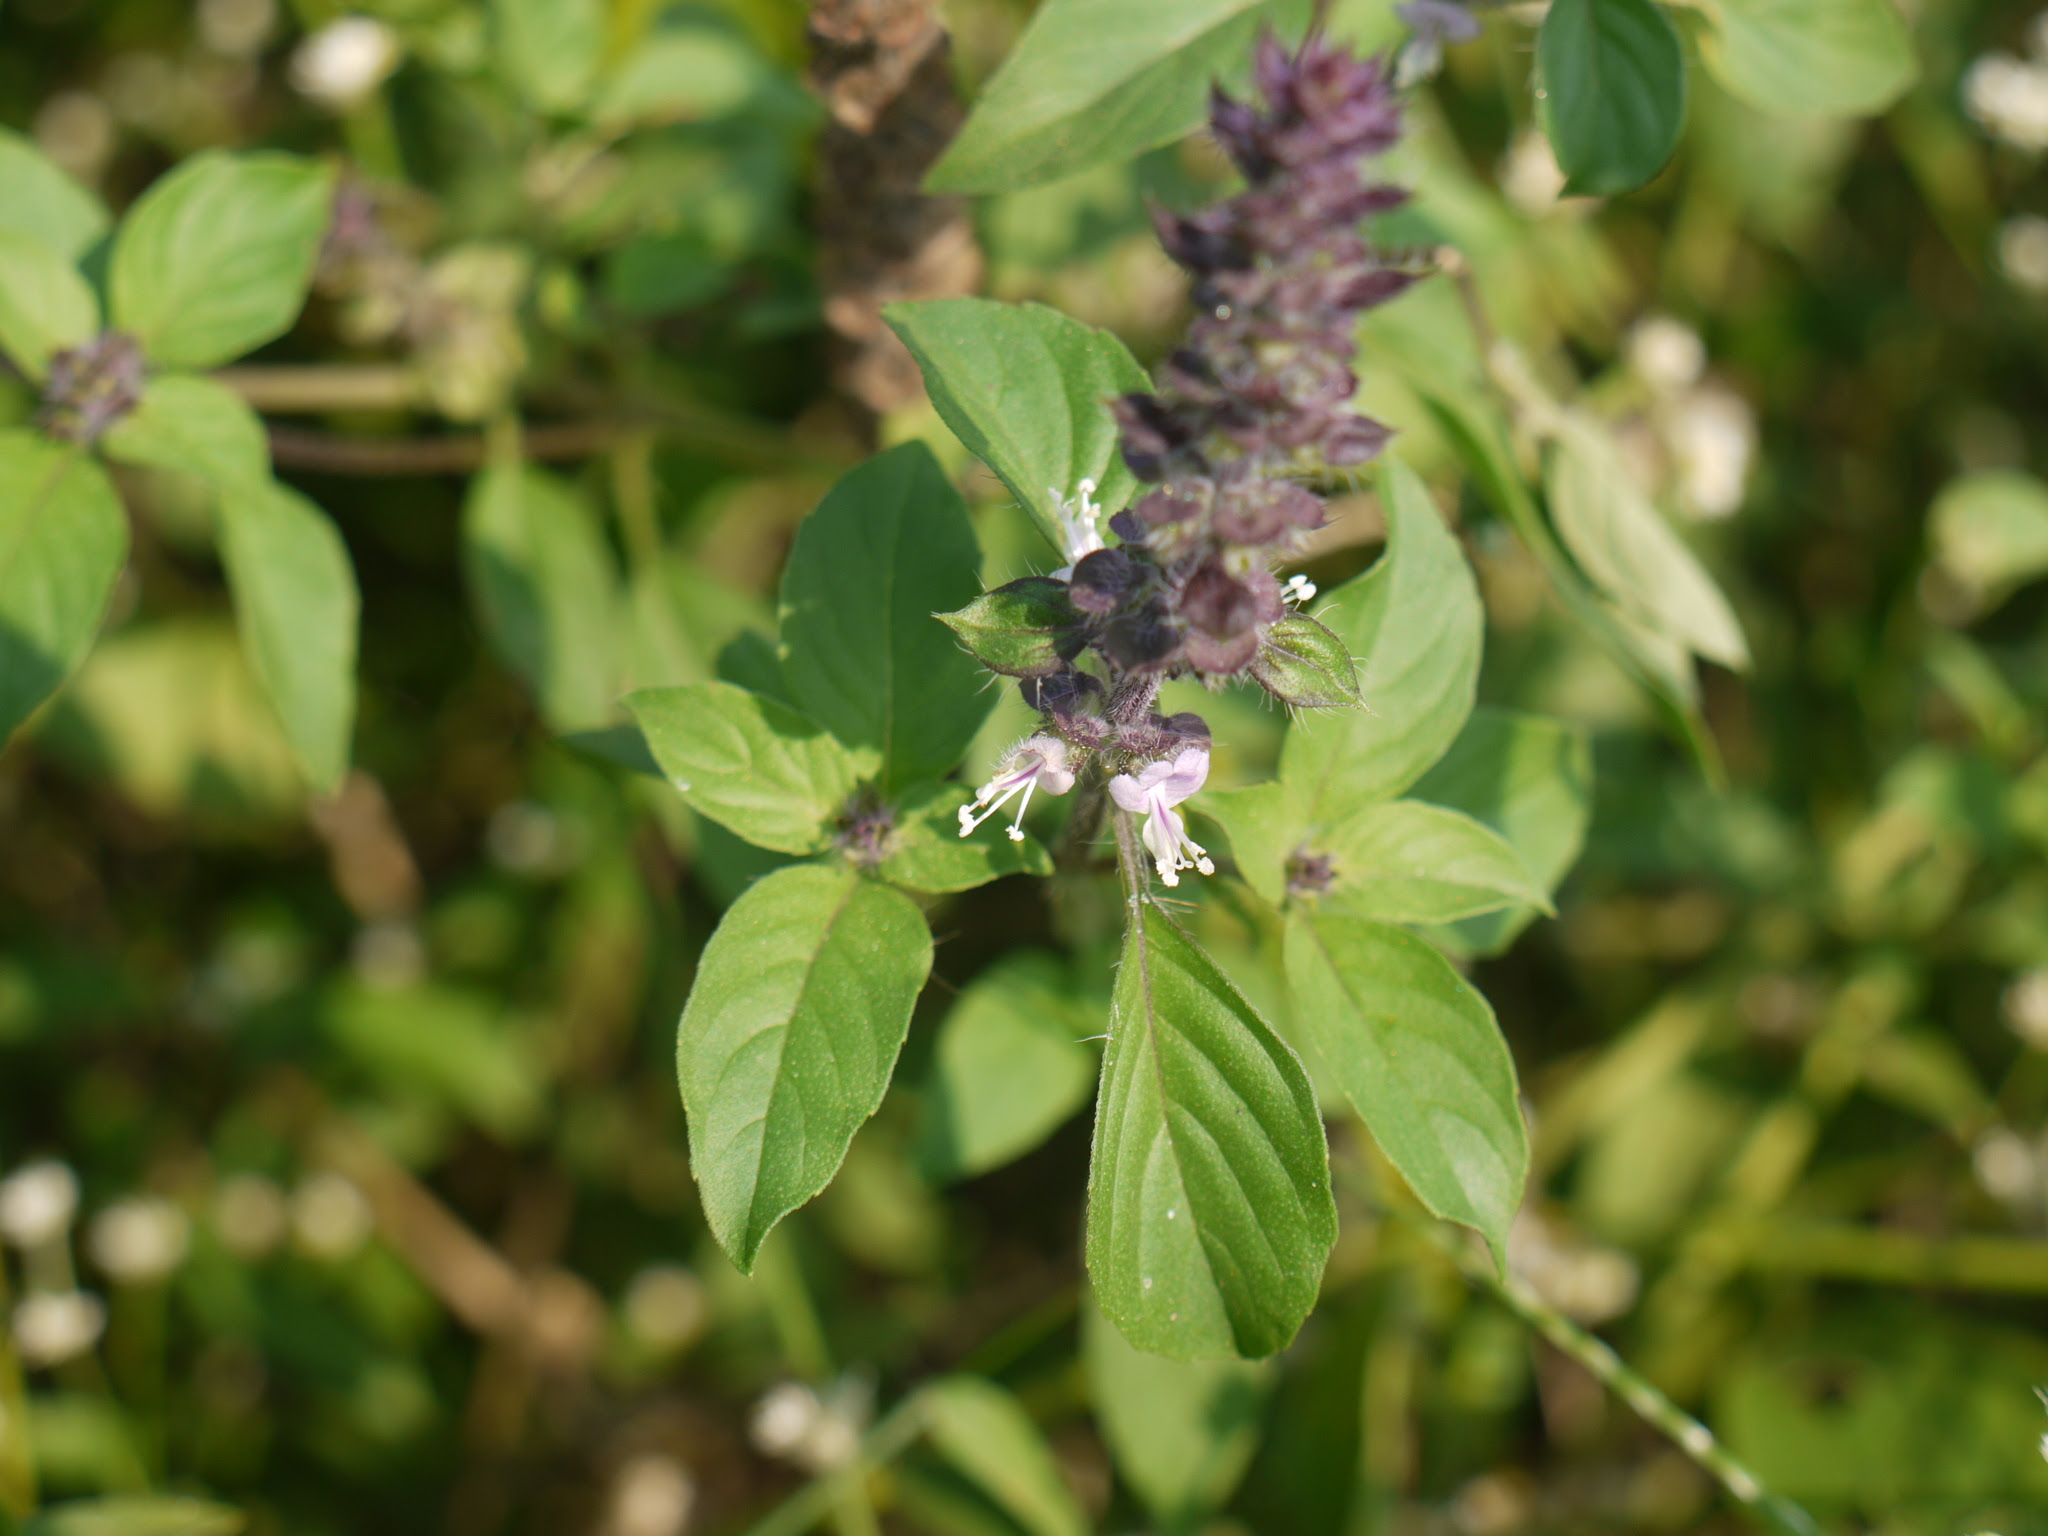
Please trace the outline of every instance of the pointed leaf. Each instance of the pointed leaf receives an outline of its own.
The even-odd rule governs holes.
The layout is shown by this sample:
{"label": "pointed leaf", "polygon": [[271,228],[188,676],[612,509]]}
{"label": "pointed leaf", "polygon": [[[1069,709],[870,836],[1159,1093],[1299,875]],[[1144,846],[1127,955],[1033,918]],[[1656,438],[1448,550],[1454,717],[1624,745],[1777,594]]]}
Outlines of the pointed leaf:
{"label": "pointed leaf", "polygon": [[1389,530],[1387,552],[1373,568],[1338,590],[1316,616],[1338,635],[1359,663],[1362,708],[1299,718],[1290,729],[1282,750],[1281,776],[1295,791],[1311,824],[1333,824],[1365,805],[1397,795],[1435,761],[1456,735],[1473,705],[1484,620],[1474,577],[1421,481],[1399,461],[1388,461],[1378,479]]}
{"label": "pointed leaf", "polygon": [[1360,687],[1348,645],[1324,624],[1303,614],[1286,614],[1271,626],[1251,664],[1251,676],[1279,702],[1301,708],[1355,708],[1360,702]]}
{"label": "pointed leaf", "polygon": [[99,328],[99,305],[90,287],[69,260],[40,240],[0,224],[0,348],[31,380],[40,382],[47,377],[49,358],[57,351],[75,347],[93,338]]}
{"label": "pointed leaf", "polygon": [[1701,56],[1707,68],[1731,93],[1764,112],[1787,116],[1851,116],[1877,113],[1901,97],[1920,74],[1911,35],[1893,0],[1709,0],[1699,7],[1705,21],[1700,38]]}
{"label": "pointed leaf", "polygon": [[1287,866],[1291,853],[1305,841],[1309,822],[1294,788],[1285,782],[1276,782],[1227,791],[1206,792],[1189,804],[1192,812],[1222,828],[1223,839],[1241,877],[1267,902],[1277,907],[1287,898]]}
{"label": "pointed leaf", "polygon": [[1386,1154],[1424,1204],[1437,1215],[1478,1228],[1503,1263],[1508,1228],[1520,1203],[1529,1158],[1526,1132],[1517,1099],[1514,1063],[1486,1002],[1428,942],[1401,929],[1326,909],[1297,911],[1288,918],[1283,952],[1296,1018]]}
{"label": "pointed leaf", "polygon": [[912,442],[878,455],[846,475],[799,527],[781,584],[781,647],[784,672],[794,701],[850,747],[879,753],[885,791],[946,774],[956,766],[995,700],[980,668],[934,615],[964,607],[979,594],[979,548],[957,492],[923,443]]}
{"label": "pointed leaf", "polygon": [[234,599],[241,641],[310,783],[322,793],[337,787],[348,768],[356,702],[355,679],[360,598],[345,542],[324,511],[301,494],[264,476],[244,480],[220,493],[220,552]]}
{"label": "pointed leaf", "polygon": [[1337,1227],[1324,1136],[1312,1087],[1299,1060],[1184,931],[1148,902],[1134,915],[1125,937],[1098,1103],[1087,1222],[1087,1266],[1104,1312],[1136,1347],[1181,1359],[1270,1355],[1286,1345],[1313,1306]]}
{"label": "pointed leaf", "polygon": [[725,682],[636,691],[626,701],[662,770],[692,808],[758,846],[794,855],[821,852],[831,845],[834,824],[863,777],[863,765],[818,724],[777,701]]}
{"label": "pointed leaf", "polygon": [[678,1073],[687,1114],[691,1163],[713,1232],[739,1269],[750,1273],[761,1242],[782,1217],[820,1192],[836,1172],[855,1133],[880,1105],[931,962],[931,941],[922,916],[908,898],[844,869],[800,864],[764,876],[734,903],[703,952],[678,1038]]}
{"label": "pointed leaf", "polygon": [[33,141],[9,129],[0,128],[0,227],[39,240],[68,262],[76,262],[106,233],[111,221],[99,199],[46,157]]}
{"label": "pointed leaf", "polygon": [[918,1394],[930,1439],[945,1458],[1000,1506],[1028,1536],[1085,1536],[1090,1524],[1060,1474],[1058,1465],[1040,1430],[1013,1395],[983,1378],[951,1375],[925,1386]]}
{"label": "pointed leaf", "polygon": [[267,440],[261,420],[240,397],[211,379],[175,373],[150,380],[137,409],[114,424],[99,444],[109,457],[122,462],[192,474],[218,488],[268,478],[270,464]]}
{"label": "pointed leaf", "polygon": [[1049,676],[1064,669],[1083,644],[1083,616],[1073,606],[1065,582],[1033,575],[991,590],[955,612],[938,615],[982,666],[1003,675],[1018,677]]}
{"label": "pointed leaf", "polygon": [[1304,852],[1328,858],[1329,884],[1321,899],[1357,916],[1394,923],[1440,923],[1525,903],[1548,909],[1548,896],[1530,877],[1515,849],[1499,833],[1458,812],[1410,799],[1369,806],[1307,840]]}
{"label": "pointed leaf", "polygon": [[1653,0],[1554,0],[1543,20],[1538,41],[1542,118],[1560,168],[1567,174],[1566,194],[1609,195],[1629,191],[1650,181],[1672,156],[1685,119],[1684,50],[1675,27]]}
{"label": "pointed leaf", "polygon": [[317,162],[277,153],[238,154],[209,150],[188,158],[152,185],[129,210],[115,239],[109,272],[111,323],[137,339],[151,363],[159,367],[204,368],[227,362],[287,332],[300,312],[329,218],[334,173]]}
{"label": "pointed leaf", "polygon": [[1000,478],[1064,561],[1069,556],[1058,513],[1059,502],[1077,497],[1082,479],[1095,481],[1094,498],[1106,517],[1122,509],[1139,489],[1120,453],[1119,434],[1107,402],[1124,394],[1152,390],[1152,380],[1119,338],[1045,306],[962,298],[891,304],[884,316],[919,363],[932,402],[953,433]]}
{"label": "pointed leaf", "polygon": [[220,1504],[172,1495],[118,1495],[49,1505],[27,1523],[22,1536],[237,1536],[246,1529],[247,1519],[241,1511]]}
{"label": "pointed leaf", "polygon": [[114,584],[127,557],[129,536],[126,513],[102,470],[77,451],[53,444],[26,430],[0,431],[0,744],[70,675],[91,647]]}

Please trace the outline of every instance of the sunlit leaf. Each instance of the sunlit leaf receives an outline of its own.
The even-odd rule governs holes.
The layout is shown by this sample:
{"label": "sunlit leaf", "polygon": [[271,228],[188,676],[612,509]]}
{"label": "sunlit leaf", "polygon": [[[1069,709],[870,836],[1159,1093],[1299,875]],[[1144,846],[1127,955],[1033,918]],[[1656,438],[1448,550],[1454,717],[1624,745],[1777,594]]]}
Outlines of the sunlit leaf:
{"label": "sunlit leaf", "polygon": [[1328,860],[1326,902],[1357,916],[1395,923],[1442,923],[1526,902],[1548,907],[1547,895],[1531,878],[1514,848],[1497,832],[1456,811],[1414,800],[1401,800],[1365,807],[1305,840],[1304,853]]}
{"label": "sunlit leaf", "polygon": [[104,234],[112,223],[100,199],[52,162],[31,140],[7,128],[0,128],[0,227],[39,240],[66,261],[77,262]]}
{"label": "sunlit leaf", "polygon": [[991,1382],[976,1376],[954,1375],[929,1384],[920,1390],[920,1404],[932,1444],[960,1471],[992,1499],[1030,1536],[1084,1536],[1091,1526],[1067,1486],[1044,1436],[1016,1398]]}
{"label": "sunlit leaf", "polygon": [[1765,112],[1787,116],[1872,114],[1888,106],[1909,90],[1919,73],[1909,30],[1893,0],[1703,0],[1700,51],[1706,67],[1730,92]]}
{"label": "sunlit leaf", "polygon": [[1049,876],[1054,869],[1048,852],[1034,837],[1014,842],[991,824],[965,837],[960,834],[958,811],[971,800],[971,791],[957,783],[914,785],[897,804],[885,858],[875,868],[880,877],[907,889],[931,894],[968,890],[1013,873]]}
{"label": "sunlit leaf", "polygon": [[600,0],[492,0],[493,41],[500,70],[527,103],[549,113],[566,113],[581,105],[593,86],[605,43],[605,10]]}
{"label": "sunlit leaf", "polygon": [[268,477],[270,455],[262,422],[234,392],[204,377],[174,374],[151,379],[137,408],[112,425],[99,444],[108,456],[122,462],[196,475],[218,489]]}
{"label": "sunlit leaf", "polygon": [[0,224],[0,349],[29,379],[40,381],[47,376],[49,359],[56,351],[75,347],[91,339],[100,327],[97,297],[74,266],[48,244]]}

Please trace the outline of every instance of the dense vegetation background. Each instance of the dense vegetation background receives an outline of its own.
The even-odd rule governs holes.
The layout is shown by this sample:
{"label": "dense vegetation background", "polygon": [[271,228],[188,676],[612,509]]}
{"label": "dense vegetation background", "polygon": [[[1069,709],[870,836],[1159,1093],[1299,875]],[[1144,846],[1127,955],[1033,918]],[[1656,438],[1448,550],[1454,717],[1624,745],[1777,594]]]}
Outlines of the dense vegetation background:
{"label": "dense vegetation background", "polygon": [[[173,474],[121,471],[134,545],[98,647],[66,691],[0,754],[0,1171],[12,1344],[0,1343],[0,1522],[46,1499],[158,1489],[207,1496],[289,1533],[739,1531],[806,1486],[791,1514],[854,1531],[1582,1532],[1734,1529],[1745,1520],[1690,1458],[1460,1269],[1381,1186],[1368,1139],[1332,1121],[1343,1230],[1316,1315],[1277,1361],[1172,1371],[1131,1354],[1088,1308],[1080,1263],[1087,1077],[1041,1146],[972,1178],[941,1132],[939,1025],[968,1003],[1041,1021],[1072,1005],[1034,969],[1060,941],[1035,885],[1000,881],[951,902],[896,1086],[827,1194],[788,1221],[745,1281],[708,1239],[689,1171],[671,1053],[696,954],[761,857],[646,780],[562,741],[589,680],[526,675],[464,599],[463,499],[518,400],[527,444],[602,529],[601,593],[664,589],[663,681],[708,677],[735,636],[766,631],[791,532],[835,478],[877,445],[924,437],[969,495],[993,581],[1045,564],[1025,520],[940,423],[871,312],[877,298],[984,293],[1051,303],[1157,359],[1185,321],[1185,282],[1154,241],[1144,199],[1192,204],[1228,180],[1203,137],[1028,190],[955,203],[919,200],[916,179],[1028,19],[1022,2],[952,0],[936,52],[926,6],[802,6],[788,0],[610,7],[615,51],[654,20],[691,39],[688,101],[664,124],[551,102],[548,40],[507,53],[500,18],[472,0],[383,0],[347,33],[324,0],[9,0],[0,10],[0,119],[117,209],[208,146],[284,148],[348,165],[305,315],[228,379],[267,419],[278,473],[333,516],[363,593],[354,765],[336,792],[314,794],[238,652],[204,498]],[[2026,5],[1920,0],[1909,8],[1920,78],[1876,118],[1763,115],[1695,66],[1679,153],[1643,192],[1562,200],[1529,85],[1538,6],[1501,6],[1417,93],[1391,174],[1423,195],[1389,237],[1465,249],[1498,329],[1603,421],[1734,599],[1755,667],[1703,677],[1704,756],[1558,604],[1413,384],[1413,360],[1473,346],[1453,277],[1434,277],[1367,325],[1364,398],[1438,493],[1479,573],[1489,621],[1482,700],[1562,716],[1591,733],[1590,830],[1558,910],[1472,974],[1501,1017],[1531,1108],[1535,1166],[1514,1247],[1517,1272],[1706,1422],[1768,1487],[1842,1531],[2048,1531],[2039,1385],[2048,1384],[2048,786],[2041,465],[2048,310],[2048,39]],[[891,1410],[938,1378],[995,1380],[1021,1401],[1050,1451],[971,1394],[916,1444]],[[1221,779],[1271,764],[1281,718],[1249,696],[1212,703]],[[1326,585],[1368,564],[1384,524],[1360,489],[1305,566]],[[1210,891],[1204,934],[1255,998],[1272,968],[1252,919]],[[1356,0],[1330,26],[1370,47],[1402,41],[1391,7]],[[970,762],[985,767],[1027,719],[1006,702]],[[877,1419],[879,1471],[834,1480]],[[28,420],[34,389],[0,376],[0,419]]]}

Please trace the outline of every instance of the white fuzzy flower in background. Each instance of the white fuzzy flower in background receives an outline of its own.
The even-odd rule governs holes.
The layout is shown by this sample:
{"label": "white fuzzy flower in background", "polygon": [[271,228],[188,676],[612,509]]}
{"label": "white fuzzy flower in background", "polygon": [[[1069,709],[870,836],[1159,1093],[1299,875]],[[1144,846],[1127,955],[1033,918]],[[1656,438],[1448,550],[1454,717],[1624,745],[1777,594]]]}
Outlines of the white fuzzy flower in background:
{"label": "white fuzzy flower in background", "polygon": [[613,1482],[604,1530],[607,1536],[681,1536],[689,1527],[698,1491],[687,1467],[672,1456],[657,1451],[638,1455],[621,1467]]}
{"label": "white fuzzy flower in background", "polygon": [[189,1250],[189,1223],[184,1211],[161,1197],[143,1196],[118,1202],[96,1215],[88,1229],[87,1248],[99,1270],[118,1283],[142,1285],[160,1281],[177,1269]]}
{"label": "white fuzzy flower in background", "polygon": [[330,110],[344,112],[361,103],[396,70],[400,56],[399,39],[388,25],[369,16],[347,16],[331,22],[306,38],[293,53],[288,73],[292,85],[301,95]]}
{"label": "white fuzzy flower in background", "polygon": [[82,1292],[43,1292],[29,1296],[16,1307],[12,1320],[12,1336],[23,1363],[32,1368],[43,1368],[63,1363],[91,1351],[104,1331],[106,1316],[103,1303],[96,1297]]}
{"label": "white fuzzy flower in background", "polygon": [[672,1265],[656,1265],[640,1271],[629,1284],[621,1307],[626,1326],[641,1343],[663,1354],[677,1352],[700,1336],[708,1319],[708,1305],[704,1286],[689,1269]]}
{"label": "white fuzzy flower in background", "polygon": [[2048,65],[1997,52],[1977,58],[1963,78],[1962,93],[1965,109],[1986,133],[2024,151],[2037,152],[2048,148]]}
{"label": "white fuzzy flower in background", "polygon": [[1631,370],[1659,392],[1674,393],[1697,383],[1704,373],[1707,357],[1705,346],[1698,333],[1679,319],[1656,313],[1639,320],[1629,334],[1626,356]]}
{"label": "white fuzzy flower in background", "polygon": [[2000,227],[1997,238],[1997,258],[2001,270],[2017,288],[2038,295],[2048,294],[2048,218],[2030,214],[2020,214],[2006,220]]}
{"label": "white fuzzy flower in background", "polygon": [[374,1228],[374,1217],[367,1199],[353,1182],[340,1174],[324,1172],[308,1176],[294,1192],[290,1204],[291,1229],[299,1246],[310,1255],[334,1262],[351,1257],[367,1243]]}
{"label": "white fuzzy flower in background", "polygon": [[1741,507],[1757,446],[1757,428],[1753,412],[1744,398],[1725,388],[1709,385],[1695,390],[1679,403],[1666,422],[1666,432],[1677,470],[1681,497],[1688,510],[1701,519],[1718,520],[1731,516]]}
{"label": "white fuzzy flower in background", "polygon": [[243,1260],[259,1258],[273,1251],[284,1237],[290,1217],[284,1193],[274,1181],[257,1174],[237,1174],[223,1181],[214,1194],[212,1217],[215,1232],[224,1247]]}
{"label": "white fuzzy flower in background", "polygon": [[2021,1137],[2009,1129],[1998,1126],[1978,1139],[1972,1153],[1972,1167],[1976,1181],[1985,1192],[2005,1205],[2025,1205],[2037,1198],[2041,1187],[2041,1168],[2034,1149]]}
{"label": "white fuzzy flower in background", "polygon": [[1556,206],[1566,181],[1546,136],[1537,129],[1525,130],[1514,142],[1498,169],[1498,183],[1503,194],[1518,211],[1533,218],[1546,214]]}
{"label": "white fuzzy flower in background", "polygon": [[36,1249],[63,1237],[75,1219],[79,1197],[78,1181],[72,1169],[58,1161],[44,1160],[24,1167],[0,1183],[0,1238],[21,1249]]}

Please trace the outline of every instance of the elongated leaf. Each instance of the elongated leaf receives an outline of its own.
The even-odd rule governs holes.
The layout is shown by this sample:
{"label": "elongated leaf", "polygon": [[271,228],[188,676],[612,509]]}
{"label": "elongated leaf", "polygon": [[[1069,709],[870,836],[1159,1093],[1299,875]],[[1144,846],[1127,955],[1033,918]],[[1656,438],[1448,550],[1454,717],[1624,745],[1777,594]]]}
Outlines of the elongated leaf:
{"label": "elongated leaf", "polygon": [[875,868],[881,878],[910,890],[932,894],[968,890],[1010,874],[1025,873],[1047,876],[1054,872],[1049,854],[1034,837],[1017,842],[989,828],[963,839],[959,832],[958,811],[971,800],[971,792],[957,783],[914,785],[895,806],[895,829],[887,841],[887,855]]}
{"label": "elongated leaf", "polygon": [[54,445],[27,431],[0,431],[0,744],[72,673],[91,645],[115,581],[127,557],[129,533],[125,511],[103,472],[78,452]]}
{"label": "elongated leaf", "polygon": [[767,874],[733,904],[705,950],[681,1023],[676,1059],[688,1121],[691,1162],[712,1230],[737,1267],[750,1273],[761,1242],[783,1216],[819,1193],[835,1174],[856,1131],[881,1102],[931,962],[931,940],[922,917],[907,897],[841,869],[803,864]]}
{"label": "elongated leaf", "polygon": [[49,160],[33,142],[10,129],[0,128],[0,228],[35,238],[68,262],[76,262],[103,236],[110,224],[109,216],[97,197]]}
{"label": "elongated leaf", "polygon": [[264,427],[253,411],[235,394],[210,379],[174,373],[151,380],[137,409],[114,424],[100,442],[108,456],[123,462],[197,475],[217,489],[268,478],[269,456]]}
{"label": "elongated leaf", "polygon": [[878,455],[846,475],[800,526],[781,584],[781,646],[783,669],[794,701],[849,746],[879,753],[885,789],[895,789],[921,779],[942,777],[957,765],[994,701],[979,667],[935,615],[964,607],[978,595],[980,551],[960,498],[924,444],[912,442]]}
{"label": "elongated leaf", "polygon": [[220,497],[220,550],[233,595],[242,642],[311,784],[321,792],[336,788],[348,768],[355,709],[355,668],[360,600],[352,566],[341,536],[323,510],[302,495],[266,477],[242,481]]}
{"label": "elongated leaf", "polygon": [[1347,643],[1321,623],[1301,613],[1286,614],[1269,628],[1251,664],[1252,677],[1278,701],[1299,708],[1355,708],[1360,702],[1359,684]]}
{"label": "elongated leaf", "polygon": [[761,56],[729,31],[711,26],[684,24],[653,31],[606,79],[597,92],[590,114],[593,123],[610,128],[639,124],[696,121],[721,116],[743,107],[765,85],[766,71]]}
{"label": "elongated leaf", "polygon": [[1094,164],[1132,156],[1185,135],[1203,120],[1212,80],[1240,75],[1259,27],[1273,23],[1298,32],[1311,7],[1272,0],[1046,0],[926,182],[930,191],[997,192],[1055,179]]}
{"label": "elongated leaf", "polygon": [[1271,1363],[1236,1360],[1176,1361],[1136,1351],[1091,1303],[1082,1314],[1082,1340],[1096,1416],[1123,1480],[1135,1491],[1165,1531],[1192,1531],[1228,1498],[1244,1474],[1258,1445],[1261,1419],[1277,1373]]}
{"label": "elongated leaf", "polygon": [[229,361],[288,331],[302,306],[330,212],[333,172],[318,163],[280,154],[241,154],[206,151],[185,160],[150,187],[128,212],[115,239],[109,276],[112,323],[138,339],[150,361],[160,367],[205,368]]}
{"label": "elongated leaf", "polygon": [[1414,781],[1454,739],[1473,705],[1484,621],[1474,576],[1419,479],[1399,461],[1388,461],[1378,480],[1389,528],[1387,552],[1372,569],[1337,591],[1317,616],[1347,644],[1358,663],[1362,707],[1298,718],[1282,746],[1281,777],[1292,787],[1310,824],[1333,824],[1365,805],[1394,796]]}
{"label": "elongated leaf", "polygon": [[920,1400],[931,1442],[954,1466],[993,1499],[1030,1536],[1084,1536],[1090,1524],[1063,1480],[1042,1433],[1013,1395],[983,1378],[951,1375],[921,1388]]}
{"label": "elongated leaf", "polygon": [[50,355],[92,339],[99,327],[99,307],[95,295],[71,262],[40,240],[0,224],[0,348],[32,381],[46,379]]}
{"label": "elongated leaf", "polygon": [[491,0],[497,61],[507,80],[525,101],[545,112],[566,113],[581,105],[591,90],[603,52],[606,20],[601,0]]}
{"label": "elongated leaf", "polygon": [[1853,116],[1879,112],[1907,92],[1919,74],[1909,32],[1893,0],[1708,0],[1700,9],[1706,21],[1699,42],[1704,65],[1730,92],[1764,112],[1787,116]]}
{"label": "elongated leaf", "polygon": [[1508,1228],[1520,1202],[1528,1161],[1526,1133],[1518,1105],[1513,1061],[1484,1000],[1427,941],[1397,928],[1325,909],[1292,913],[1285,932],[1285,966],[1298,1020],[1387,1155],[1429,1210],[1478,1229],[1503,1263]]}
{"label": "elongated leaf", "polygon": [[[1499,832],[1512,844],[1533,881],[1546,892],[1553,892],[1579,856],[1590,818],[1592,785],[1591,750],[1583,729],[1552,719],[1481,706],[1442,760],[1413,787],[1414,797],[1459,810]],[[1483,954],[1500,952],[1537,914],[1537,907],[1526,906],[1468,920],[1445,932],[1445,937],[1460,949]]]}
{"label": "elongated leaf", "polygon": [[995,588],[957,612],[938,615],[982,665],[995,672],[1014,677],[1044,677],[1063,670],[1081,648],[1085,618],[1072,604],[1065,582],[1033,575]]}
{"label": "elongated leaf", "polygon": [[2033,475],[2013,470],[1990,470],[1962,476],[1943,487],[1929,514],[1929,533],[1933,549],[1943,569],[1960,583],[1978,593],[2000,599],[2014,587],[2048,573],[2048,486]]}
{"label": "elongated leaf", "polygon": [[1588,574],[1636,622],[1674,638],[1701,655],[1736,670],[1748,668],[1749,655],[1740,625],[1727,601],[1698,560],[1637,485],[1608,435],[1591,423],[1573,419],[1557,439],[1549,465],[1548,488],[1552,516],[1565,543]]}
{"label": "elongated leaf", "polygon": [[464,564],[474,602],[496,652],[531,688],[549,725],[566,731],[610,722],[619,691],[622,607],[615,564],[590,511],[570,487],[549,473],[498,459],[474,479],[463,513]]}
{"label": "elongated leaf", "polygon": [[862,764],[813,721],[777,701],[725,682],[635,692],[626,701],[662,770],[694,809],[761,847],[792,854],[816,853],[830,846],[835,823],[862,778]]}
{"label": "elongated leaf", "polygon": [[1126,933],[1098,1102],[1087,1224],[1087,1265],[1104,1312],[1137,1348],[1182,1359],[1269,1355],[1286,1345],[1313,1306],[1336,1228],[1324,1136],[1311,1085],[1298,1058],[1178,926],[1148,902],[1135,914]]}
{"label": "elongated leaf", "polygon": [[1329,859],[1329,884],[1324,899],[1355,915],[1385,922],[1446,922],[1523,903],[1548,908],[1548,896],[1531,878],[1514,848],[1497,832],[1460,813],[1413,799],[1367,806],[1308,841],[1308,850]]}
{"label": "elongated leaf", "polygon": [[1122,459],[1117,429],[1106,405],[1111,398],[1152,389],[1151,379],[1118,337],[1044,306],[964,298],[891,304],[884,316],[919,363],[934,406],[957,437],[995,472],[1064,560],[1070,557],[1058,510],[1061,501],[1077,499],[1082,480],[1095,481],[1094,499],[1107,517],[1129,503],[1139,486]]}
{"label": "elongated leaf", "polygon": [[1545,89],[1542,100],[1545,129],[1567,180],[1565,193],[1611,196],[1649,182],[1671,157],[1684,121],[1686,92],[1682,43],[1670,20],[1652,0],[1553,0],[1538,35],[1538,64]]}
{"label": "elongated leaf", "polygon": [[120,1495],[55,1504],[42,1510],[24,1527],[24,1536],[238,1536],[247,1526],[246,1518],[240,1511],[224,1505],[172,1495]]}
{"label": "elongated leaf", "polygon": [[940,1182],[970,1177],[1006,1164],[1036,1147],[1086,1102],[1096,1074],[1095,1056],[1082,1037],[1101,1030],[1099,1018],[1091,1019],[1073,994],[1063,966],[1054,956],[1036,951],[1012,951],[975,979],[960,996],[938,1031],[928,1083],[921,1160],[928,1176]]}

